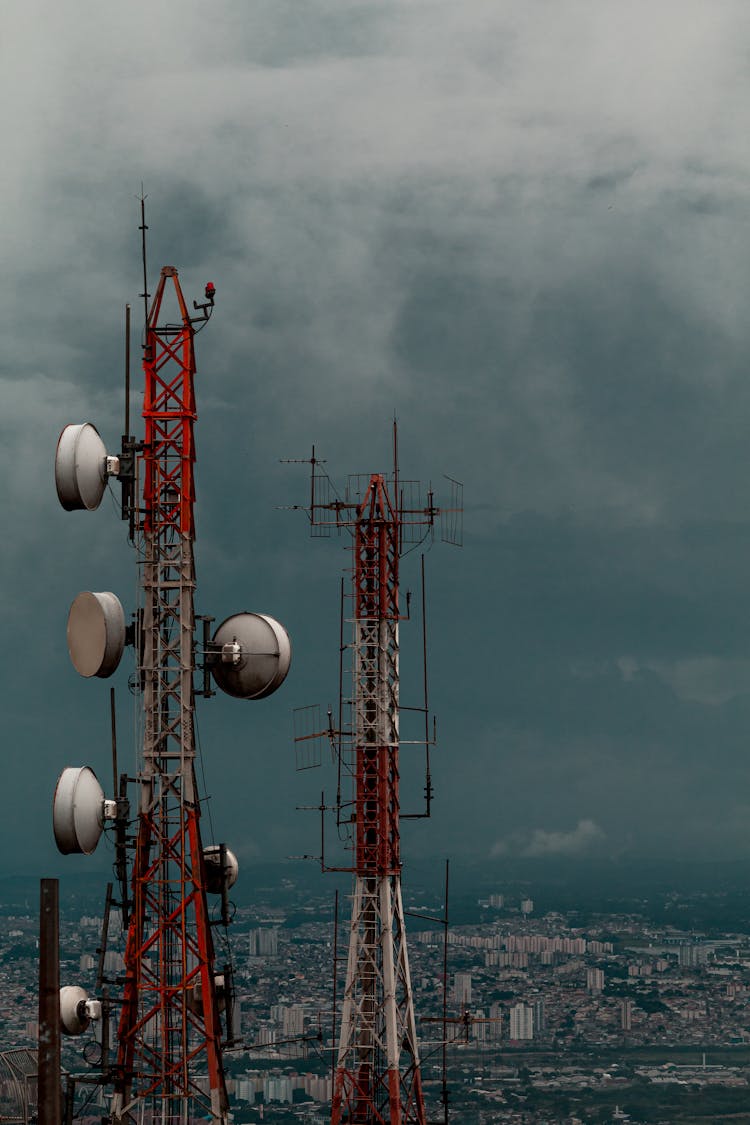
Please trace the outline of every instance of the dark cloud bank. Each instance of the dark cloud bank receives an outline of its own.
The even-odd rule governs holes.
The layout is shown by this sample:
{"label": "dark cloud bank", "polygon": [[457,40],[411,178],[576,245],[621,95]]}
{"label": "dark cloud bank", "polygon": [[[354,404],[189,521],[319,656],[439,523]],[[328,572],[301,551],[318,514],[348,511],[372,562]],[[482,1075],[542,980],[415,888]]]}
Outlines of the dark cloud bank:
{"label": "dark cloud bank", "polygon": [[[305,469],[279,465],[279,458],[306,456],[313,441],[335,477],[388,468],[392,414],[399,414],[404,471],[438,486],[443,471],[466,481],[465,549],[436,548],[428,555],[432,696],[439,719],[435,821],[406,833],[410,853],[529,857],[642,854],[735,857],[748,855],[750,656],[748,641],[747,349],[747,74],[734,46],[747,22],[744,8],[665,5],[644,36],[629,4],[532,10],[479,1],[460,5],[312,4],[300,26],[298,6],[223,4],[207,23],[199,5],[165,5],[145,43],[136,17],[97,10],[89,62],[76,53],[76,30],[43,2],[44,29],[11,4],[8,83],[25,80],[29,98],[11,128],[2,213],[8,258],[2,311],[2,397],[4,681],[8,792],[3,820],[5,867],[15,868],[21,840],[29,868],[55,866],[48,805],[59,769],[85,760],[108,776],[107,687],[77,680],[64,650],[67,607],[79,589],[114,589],[132,609],[134,567],[113,511],[71,518],[56,508],[49,466],[62,424],[90,417],[113,444],[121,431],[122,307],[139,293],[136,199],[142,179],[149,194],[150,265],[175,262],[192,297],[210,276],[218,286],[217,317],[199,341],[198,520],[199,609],[220,616],[246,607],[274,613],[288,624],[295,646],[294,670],[280,695],[253,708],[221,699],[201,707],[201,734],[215,826],[245,858],[271,860],[312,849],[318,827],[293,807],[317,801],[331,775],[294,775],[290,707],[333,698],[337,681],[338,589],[344,542],[310,543],[303,519],[274,509],[306,498]],[[419,696],[418,628],[403,627],[404,693]],[[124,669],[116,676],[127,746],[132,705]],[[158,75],[156,41],[170,25],[169,76]],[[407,764],[406,780],[419,800],[419,777]],[[407,584],[417,585],[416,557],[406,566]]]}

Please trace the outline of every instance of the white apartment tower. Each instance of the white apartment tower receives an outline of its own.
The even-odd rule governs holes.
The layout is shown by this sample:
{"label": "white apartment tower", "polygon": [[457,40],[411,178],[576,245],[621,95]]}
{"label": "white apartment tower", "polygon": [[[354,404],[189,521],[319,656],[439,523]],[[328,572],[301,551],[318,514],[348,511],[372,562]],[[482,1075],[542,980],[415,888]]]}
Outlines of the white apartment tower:
{"label": "white apartment tower", "polygon": [[629,998],[624,998],[621,1002],[621,1029],[624,1031],[630,1031],[632,1028],[632,1015],[633,1001]]}
{"label": "white apartment tower", "polygon": [[604,986],[604,971],[598,968],[589,968],[587,971],[587,991],[591,994],[597,995],[602,993]]}
{"label": "white apartment tower", "polygon": [[472,1001],[472,977],[470,973],[460,973],[458,972],[454,974],[454,1003],[461,1008],[468,1008]]}
{"label": "white apartment tower", "polygon": [[510,1024],[509,1035],[510,1039],[515,1041],[532,1040],[534,1035],[533,1007],[520,1002],[510,1007]]}

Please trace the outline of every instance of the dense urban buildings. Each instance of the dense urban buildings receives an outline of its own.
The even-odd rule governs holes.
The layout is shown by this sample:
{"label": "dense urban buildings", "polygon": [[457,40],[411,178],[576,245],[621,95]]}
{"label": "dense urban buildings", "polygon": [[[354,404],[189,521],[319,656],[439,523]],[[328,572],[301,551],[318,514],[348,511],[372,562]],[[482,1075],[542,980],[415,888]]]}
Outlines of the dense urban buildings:
{"label": "dense urban buildings", "polygon": [[[691,1121],[679,1108],[700,1090],[701,1121],[742,1121],[750,1096],[750,929],[692,926],[697,902],[666,894],[659,912],[637,907],[613,913],[536,908],[530,916],[521,911],[521,896],[506,888],[490,895],[463,901],[460,921],[450,927],[448,955],[448,1082],[452,1122],[542,1123]],[[233,925],[233,956],[238,995],[234,1031],[238,1043],[226,1056],[235,1125],[265,1121],[329,1122],[335,1025],[332,999],[334,925],[327,888],[311,890],[303,878],[294,876],[255,890],[256,906],[238,906]],[[0,1012],[5,1046],[34,1046],[36,1031],[36,967],[38,923],[32,884],[24,898],[8,906],[0,921],[0,964],[6,1001]],[[443,931],[436,925],[411,932],[412,979],[420,1014],[419,1030],[429,1121],[441,1121],[443,960]],[[89,892],[64,895],[62,926],[62,980],[92,988],[98,959],[101,919]],[[71,1073],[90,1072],[97,1059],[94,1034],[66,1042],[64,1063]],[[412,889],[408,910],[437,913],[435,896]],[[113,980],[123,969],[121,950],[113,945],[105,954],[106,973]],[[697,903],[704,915],[721,913],[727,898],[718,893]]]}

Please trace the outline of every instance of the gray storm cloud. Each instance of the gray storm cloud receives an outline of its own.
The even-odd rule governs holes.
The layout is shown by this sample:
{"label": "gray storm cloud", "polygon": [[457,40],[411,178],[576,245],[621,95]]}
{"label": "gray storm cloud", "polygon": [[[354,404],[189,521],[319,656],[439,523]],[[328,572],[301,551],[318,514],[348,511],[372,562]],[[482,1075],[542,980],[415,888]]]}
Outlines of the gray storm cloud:
{"label": "gray storm cloud", "polygon": [[[223,614],[254,607],[281,617],[294,636],[295,666],[282,699],[251,715],[213,702],[201,715],[209,777],[223,823],[267,857],[308,850],[310,827],[291,810],[319,799],[320,782],[292,776],[288,710],[336,691],[337,579],[346,556],[307,541],[304,526],[273,507],[305,501],[304,470],[278,466],[281,457],[305,457],[313,442],[335,478],[389,467],[391,416],[400,416],[404,473],[429,481],[446,472],[466,482],[467,536],[463,555],[429,557],[431,693],[441,703],[435,819],[409,846],[428,853],[445,845],[488,854],[500,819],[509,838],[530,824],[553,825],[519,846],[684,849],[686,823],[711,855],[748,852],[738,801],[750,783],[743,750],[750,709],[746,680],[748,509],[748,204],[750,85],[743,51],[750,25],[747,5],[692,2],[526,5],[511,2],[241,3],[77,4],[75,16],[49,0],[5,5],[0,89],[8,106],[0,187],[5,282],[0,303],[4,549],[0,559],[3,605],[33,643],[33,667],[20,641],[5,648],[6,736],[17,752],[20,791],[2,830],[15,839],[30,808],[35,841],[49,839],[37,782],[90,748],[106,762],[106,705],[68,667],[64,641],[66,607],[80,589],[117,589],[132,600],[134,569],[112,506],[86,520],[70,520],[56,508],[51,481],[53,444],[65,423],[91,419],[111,445],[121,434],[123,304],[141,307],[137,193],[146,185],[151,272],[175,263],[190,297],[215,280],[218,310],[198,349],[198,568],[201,611]],[[270,811],[269,794],[288,790],[290,800]]]}

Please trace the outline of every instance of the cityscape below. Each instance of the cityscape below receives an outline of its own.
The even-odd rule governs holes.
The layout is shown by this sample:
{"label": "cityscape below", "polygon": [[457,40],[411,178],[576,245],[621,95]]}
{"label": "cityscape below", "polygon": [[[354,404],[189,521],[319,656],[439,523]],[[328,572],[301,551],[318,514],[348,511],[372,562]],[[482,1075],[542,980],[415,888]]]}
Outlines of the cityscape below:
{"label": "cityscape below", "polygon": [[[470,1125],[482,1123],[695,1122],[750,1121],[750,899],[743,888],[740,865],[564,863],[552,860],[501,865],[497,862],[455,865],[448,931],[446,1017],[444,1023],[443,926],[420,919],[442,917],[444,908],[438,865],[417,864],[404,879],[405,906],[410,926],[408,943],[428,1121],[444,1122],[442,1053],[445,1026],[449,1119]],[[347,888],[339,879],[339,933],[334,925],[335,877],[321,877],[312,864],[290,863],[247,867],[231,930],[231,953],[237,989],[234,1023],[235,1047],[225,1054],[232,1114],[237,1125],[261,1121],[322,1123],[330,1120],[333,1046],[336,1036],[333,996],[334,949],[338,947],[338,984],[342,980]],[[6,999],[1,1015],[5,1048],[35,1048],[38,927],[36,880],[19,876],[3,880],[0,955]],[[89,881],[72,877],[61,883],[61,982],[93,987],[101,937],[101,905]],[[99,1087],[85,1082],[101,1063],[101,1029],[64,1043],[63,1066],[77,1078],[77,1119],[98,1122],[106,1111]],[[122,950],[110,935],[104,973],[113,990],[123,969]]]}

